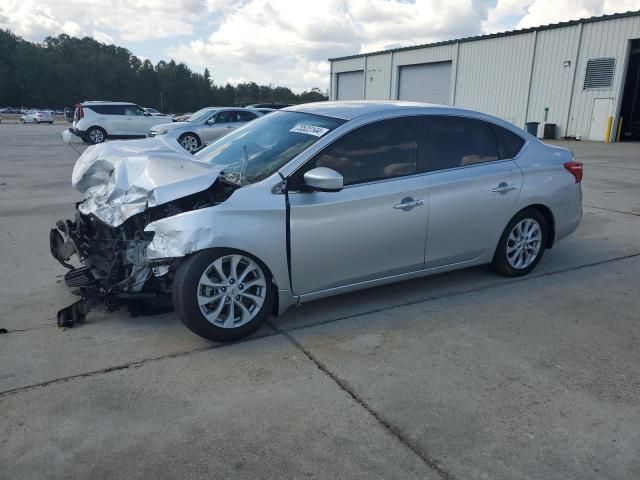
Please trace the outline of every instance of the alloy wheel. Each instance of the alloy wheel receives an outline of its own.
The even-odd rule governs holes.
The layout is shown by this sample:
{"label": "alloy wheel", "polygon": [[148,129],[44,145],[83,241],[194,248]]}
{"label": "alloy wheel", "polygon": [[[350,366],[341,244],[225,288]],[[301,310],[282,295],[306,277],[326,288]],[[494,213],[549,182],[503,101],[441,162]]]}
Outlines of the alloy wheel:
{"label": "alloy wheel", "polygon": [[507,259],[511,267],[520,270],[527,268],[535,261],[539,254],[542,246],[542,231],[538,222],[531,218],[525,218],[516,224],[509,235],[506,245],[506,253]]}
{"label": "alloy wheel", "polygon": [[198,283],[197,292],[197,299],[201,312],[210,323],[216,326],[224,328],[237,328],[250,322],[258,315],[265,301],[267,292],[265,275],[258,263],[249,257],[237,254],[233,254],[220,257],[211,263],[205,270]]}
{"label": "alloy wheel", "polygon": [[181,138],[180,143],[187,151],[192,152],[198,148],[198,142],[197,138],[192,135],[186,135]]}
{"label": "alloy wheel", "polygon": [[102,131],[98,129],[94,129],[90,131],[89,136],[90,139],[92,143],[102,143],[104,140],[104,135]]}

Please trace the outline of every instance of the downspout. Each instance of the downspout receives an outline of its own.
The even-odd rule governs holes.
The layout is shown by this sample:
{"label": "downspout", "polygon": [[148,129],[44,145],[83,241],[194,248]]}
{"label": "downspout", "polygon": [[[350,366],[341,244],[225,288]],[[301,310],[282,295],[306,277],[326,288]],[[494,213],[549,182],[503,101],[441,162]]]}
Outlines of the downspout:
{"label": "downspout", "polygon": [[583,28],[583,23],[580,23],[579,32],[579,39],[576,54],[573,76],[569,98],[569,102],[565,130],[565,138],[569,136],[569,127],[571,115],[571,111],[573,104],[573,98],[575,89],[575,85],[577,74],[578,66],[579,66],[578,62],[580,57],[580,53],[582,40]]}
{"label": "downspout", "polygon": [[365,56],[364,68],[364,72],[363,95],[363,100],[366,100],[366,89],[368,77],[368,56]]}
{"label": "downspout", "polygon": [[451,103],[452,106],[455,106],[456,100],[457,82],[458,74],[459,60],[459,56],[460,42],[456,42],[456,55],[455,72],[453,81],[453,85]]}
{"label": "downspout", "polygon": [[330,77],[329,96],[329,100],[336,100],[334,93],[335,93],[334,82],[333,64],[334,62],[330,60]]}
{"label": "downspout", "polygon": [[524,119],[525,127],[528,120],[528,116],[531,96],[532,84],[535,63],[535,59],[537,46],[537,39],[538,33],[537,29],[534,33],[534,39],[533,52],[531,62],[529,79],[528,88],[528,93],[526,102]]}
{"label": "downspout", "polygon": [[391,51],[390,68],[389,91],[389,95],[388,99],[390,100],[394,100],[393,96],[392,95],[392,90],[395,71],[394,66],[394,52],[393,50]]}

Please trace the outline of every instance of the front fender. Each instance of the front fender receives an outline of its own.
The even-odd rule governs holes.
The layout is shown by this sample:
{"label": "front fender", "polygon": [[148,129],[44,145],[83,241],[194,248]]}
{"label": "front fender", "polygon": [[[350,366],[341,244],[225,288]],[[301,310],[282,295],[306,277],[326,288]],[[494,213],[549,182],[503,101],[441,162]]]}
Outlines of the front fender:
{"label": "front fender", "polygon": [[144,230],[155,234],[146,251],[147,258],[151,260],[182,257],[209,248],[232,248],[250,253],[262,261],[270,271],[279,289],[289,290],[289,280],[286,247],[286,212],[284,195],[272,195],[267,189],[255,188],[249,186],[238,190],[225,202],[216,206],[186,212],[149,223]]}

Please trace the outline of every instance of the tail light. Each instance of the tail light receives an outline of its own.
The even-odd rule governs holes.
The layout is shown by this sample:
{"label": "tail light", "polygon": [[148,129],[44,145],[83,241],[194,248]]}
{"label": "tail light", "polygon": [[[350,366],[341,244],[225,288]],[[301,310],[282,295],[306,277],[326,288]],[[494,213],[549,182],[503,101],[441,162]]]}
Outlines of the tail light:
{"label": "tail light", "polygon": [[82,104],[77,104],[76,107],[76,109],[74,113],[74,117],[76,121],[81,119],[84,117],[84,113],[83,109]]}
{"label": "tail light", "polygon": [[583,166],[582,162],[577,161],[573,161],[564,163],[564,167],[573,175],[575,179],[575,183],[580,183],[583,177]]}

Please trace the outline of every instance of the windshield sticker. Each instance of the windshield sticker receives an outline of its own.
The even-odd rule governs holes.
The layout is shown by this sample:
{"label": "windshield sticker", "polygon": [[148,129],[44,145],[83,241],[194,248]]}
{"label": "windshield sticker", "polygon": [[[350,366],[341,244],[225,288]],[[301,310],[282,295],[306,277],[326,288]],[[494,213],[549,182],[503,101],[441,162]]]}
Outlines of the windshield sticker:
{"label": "windshield sticker", "polygon": [[321,137],[330,130],[323,127],[313,125],[305,124],[298,124],[292,128],[290,132],[307,134],[312,136]]}

